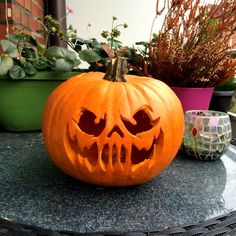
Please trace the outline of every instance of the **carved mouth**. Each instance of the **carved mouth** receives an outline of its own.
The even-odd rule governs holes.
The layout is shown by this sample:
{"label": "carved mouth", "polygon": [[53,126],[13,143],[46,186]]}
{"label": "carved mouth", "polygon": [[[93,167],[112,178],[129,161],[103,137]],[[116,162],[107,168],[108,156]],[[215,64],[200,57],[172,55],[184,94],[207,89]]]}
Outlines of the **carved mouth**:
{"label": "carved mouth", "polygon": [[[113,145],[112,150],[111,151],[107,143],[104,145],[100,154],[101,156],[101,161],[102,161],[105,168],[109,165],[115,166],[118,161],[121,165],[123,165],[127,164],[133,166],[143,162],[146,160],[150,160],[152,158],[156,143],[157,143],[157,139],[154,139],[152,144],[150,148],[149,149],[143,148],[140,151],[133,143],[130,154],[128,149],[126,149],[124,145],[123,144],[119,150],[116,145]],[[78,142],[74,141],[70,143],[72,147],[77,154],[78,158],[82,158],[85,159],[87,164],[89,163],[92,167],[94,167],[98,165],[99,155],[97,143],[94,143],[90,148],[86,148],[86,146],[82,151],[78,146]]]}
{"label": "carved mouth", "polygon": [[156,153],[160,151],[156,150],[156,146],[158,143],[161,149],[162,144],[163,134],[161,130],[158,138],[154,139],[152,144],[149,149],[146,148],[138,149],[134,143],[129,151],[123,144],[119,149],[115,144],[110,149],[108,144],[106,144],[102,147],[102,151],[99,152],[97,143],[96,142],[89,148],[85,147],[83,150],[79,147],[77,137],[73,141],[71,140],[70,144],[75,153],[77,153],[77,156],[80,162],[86,164],[89,169],[94,169],[97,165],[101,164],[104,168],[106,168],[111,165],[114,170],[117,163],[125,168],[126,165],[131,167],[131,168],[149,160],[151,160],[154,155],[154,149]]}

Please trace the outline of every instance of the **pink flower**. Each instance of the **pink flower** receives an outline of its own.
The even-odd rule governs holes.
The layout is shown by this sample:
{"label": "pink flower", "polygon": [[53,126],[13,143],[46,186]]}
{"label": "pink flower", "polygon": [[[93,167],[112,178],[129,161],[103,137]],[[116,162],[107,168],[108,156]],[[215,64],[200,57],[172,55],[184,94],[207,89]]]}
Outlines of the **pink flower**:
{"label": "pink flower", "polygon": [[67,9],[69,12],[70,13],[72,14],[76,11],[68,6],[67,5]]}

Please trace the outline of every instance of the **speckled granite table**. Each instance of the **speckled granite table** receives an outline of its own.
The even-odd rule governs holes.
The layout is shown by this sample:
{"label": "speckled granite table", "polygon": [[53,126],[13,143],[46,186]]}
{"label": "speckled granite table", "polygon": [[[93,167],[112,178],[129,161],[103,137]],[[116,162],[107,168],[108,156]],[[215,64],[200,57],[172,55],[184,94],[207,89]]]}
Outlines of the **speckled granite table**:
{"label": "speckled granite table", "polygon": [[27,133],[17,134],[0,132],[0,217],[4,217],[17,222],[31,224],[51,229],[68,230],[79,232],[118,231],[116,232],[148,230],[179,225],[187,223],[195,223],[236,209],[236,147],[231,145],[228,151],[219,161],[209,162],[202,162],[189,159],[178,155],[168,168],[159,176],[147,184],[135,187],[117,188],[102,188],[85,184],[71,178],[67,176],[54,166],[50,160],[44,147],[40,133]]}

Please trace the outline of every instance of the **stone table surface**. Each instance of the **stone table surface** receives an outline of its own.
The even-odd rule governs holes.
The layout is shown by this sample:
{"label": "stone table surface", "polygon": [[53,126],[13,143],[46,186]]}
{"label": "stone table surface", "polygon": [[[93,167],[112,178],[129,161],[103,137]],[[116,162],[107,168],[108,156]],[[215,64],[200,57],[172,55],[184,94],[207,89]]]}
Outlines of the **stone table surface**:
{"label": "stone table surface", "polygon": [[50,229],[59,230],[69,230],[79,232],[96,232],[103,231],[121,232],[145,230],[149,230],[180,225],[187,223],[193,223],[236,210],[236,147],[231,145],[228,151],[220,160],[208,162],[194,160],[178,155],[162,174],[146,184],[133,187],[104,188],[90,185],[71,178],[60,171],[50,160],[43,144],[41,133],[8,133],[0,132],[0,217],[10,219],[17,222],[31,224]]}

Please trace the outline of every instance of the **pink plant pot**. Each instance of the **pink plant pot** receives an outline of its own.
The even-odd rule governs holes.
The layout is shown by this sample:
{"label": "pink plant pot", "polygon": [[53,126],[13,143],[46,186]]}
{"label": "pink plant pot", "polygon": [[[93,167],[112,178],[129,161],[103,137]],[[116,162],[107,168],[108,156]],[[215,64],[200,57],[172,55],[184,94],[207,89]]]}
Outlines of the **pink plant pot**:
{"label": "pink plant pot", "polygon": [[209,108],[210,103],[214,88],[194,88],[176,87],[171,87],[171,88],[175,93],[180,100],[181,101],[184,112],[188,110],[208,110]]}

